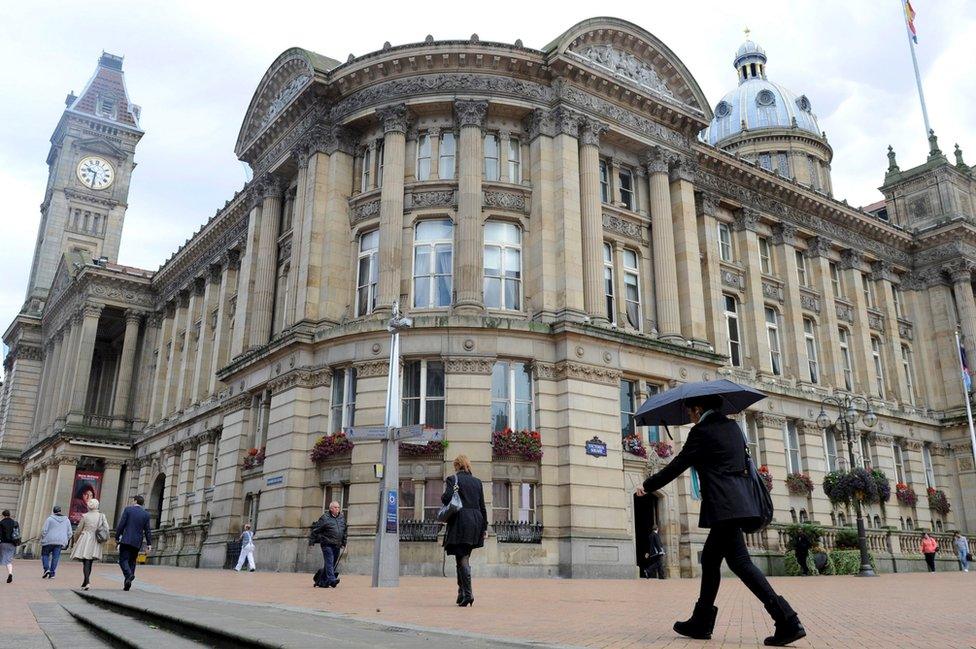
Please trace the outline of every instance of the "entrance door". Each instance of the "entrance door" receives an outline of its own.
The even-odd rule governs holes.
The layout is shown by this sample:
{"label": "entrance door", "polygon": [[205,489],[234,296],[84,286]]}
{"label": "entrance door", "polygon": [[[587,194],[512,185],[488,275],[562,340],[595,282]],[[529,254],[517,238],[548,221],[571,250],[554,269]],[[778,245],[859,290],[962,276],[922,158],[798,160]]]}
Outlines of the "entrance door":
{"label": "entrance door", "polygon": [[649,544],[648,539],[652,526],[657,524],[657,505],[658,499],[652,494],[648,494],[642,497],[634,496],[634,526],[636,557],[637,566],[643,567],[646,563],[645,554],[649,552]]}

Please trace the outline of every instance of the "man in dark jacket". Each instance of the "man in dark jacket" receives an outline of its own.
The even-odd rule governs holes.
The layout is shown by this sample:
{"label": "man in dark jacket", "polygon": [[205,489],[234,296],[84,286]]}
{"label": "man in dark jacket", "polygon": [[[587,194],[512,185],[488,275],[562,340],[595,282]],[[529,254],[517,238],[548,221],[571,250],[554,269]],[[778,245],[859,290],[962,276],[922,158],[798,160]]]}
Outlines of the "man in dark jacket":
{"label": "man in dark jacket", "polygon": [[338,501],[332,501],[329,506],[329,511],[322,516],[313,526],[312,539],[320,545],[323,555],[324,564],[323,569],[317,576],[315,586],[325,588],[330,587],[335,588],[340,582],[336,569],[338,557],[344,549],[347,541],[347,526]]}
{"label": "man in dark jacket", "polygon": [[710,639],[718,611],[714,605],[721,578],[721,564],[724,559],[732,572],[737,575],[762,603],[775,621],[775,635],[765,638],[765,645],[782,646],[806,636],[796,613],[783,598],[777,595],[762,572],[753,564],[747,550],[742,529],[744,523],[761,518],[760,504],[755,500],[747,467],[746,444],[743,433],[736,423],[721,413],[724,402],[721,396],[712,395],[686,400],[684,404],[694,425],[690,431],[681,451],[667,466],[647,479],[635,492],[639,496],[662,488],[692,466],[699,475],[701,498],[699,527],[710,529],[701,554],[702,574],[699,599],[689,620],[675,623],[674,630],[682,635],[698,639]]}
{"label": "man in dark jacket", "polygon": [[152,539],[150,525],[150,514],[143,508],[144,497],[136,494],[133,498],[133,504],[125,508],[116,529],[116,539],[119,551],[119,564],[124,576],[124,590],[129,591],[133,580],[135,579],[136,559],[141,548],[144,537],[147,547],[147,552],[151,550]]}
{"label": "man in dark jacket", "polygon": [[648,536],[648,551],[646,555],[647,561],[645,571],[646,578],[652,578],[665,579],[663,565],[663,561],[665,553],[660,536],[658,532],[658,527],[654,524]]}
{"label": "man in dark jacket", "polygon": [[809,576],[809,570],[807,564],[810,547],[810,541],[806,534],[800,533],[794,542],[795,556],[803,576]]}

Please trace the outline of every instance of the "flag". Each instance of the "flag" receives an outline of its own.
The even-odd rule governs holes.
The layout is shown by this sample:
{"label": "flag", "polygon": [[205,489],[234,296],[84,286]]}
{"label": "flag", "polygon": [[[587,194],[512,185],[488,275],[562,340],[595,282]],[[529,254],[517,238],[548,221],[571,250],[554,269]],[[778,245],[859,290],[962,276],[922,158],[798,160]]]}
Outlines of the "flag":
{"label": "flag", "polygon": [[961,345],[959,351],[961,363],[962,378],[967,393],[972,392],[972,381],[970,371],[968,367],[966,352],[964,348]]}
{"label": "flag", "polygon": [[914,24],[914,20],[916,15],[909,0],[905,0],[905,13],[908,27],[911,37],[915,44],[918,42],[916,29]]}

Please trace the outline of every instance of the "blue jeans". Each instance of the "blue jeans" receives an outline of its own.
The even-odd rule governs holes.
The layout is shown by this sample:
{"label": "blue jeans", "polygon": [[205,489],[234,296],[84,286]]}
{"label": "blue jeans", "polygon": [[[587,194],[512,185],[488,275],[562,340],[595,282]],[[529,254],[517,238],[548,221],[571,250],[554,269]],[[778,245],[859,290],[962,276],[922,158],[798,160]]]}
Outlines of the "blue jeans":
{"label": "blue jeans", "polygon": [[49,572],[53,578],[57,568],[62,550],[62,546],[58,544],[50,544],[42,546],[41,554],[42,566],[45,572]]}
{"label": "blue jeans", "polygon": [[328,544],[322,544],[321,547],[324,561],[323,572],[323,579],[321,585],[328,586],[334,584],[338,577],[335,567],[336,559],[338,558],[340,550],[339,546]]}
{"label": "blue jeans", "polygon": [[962,570],[968,570],[969,561],[967,559],[967,552],[962,550],[958,550],[958,559]]}

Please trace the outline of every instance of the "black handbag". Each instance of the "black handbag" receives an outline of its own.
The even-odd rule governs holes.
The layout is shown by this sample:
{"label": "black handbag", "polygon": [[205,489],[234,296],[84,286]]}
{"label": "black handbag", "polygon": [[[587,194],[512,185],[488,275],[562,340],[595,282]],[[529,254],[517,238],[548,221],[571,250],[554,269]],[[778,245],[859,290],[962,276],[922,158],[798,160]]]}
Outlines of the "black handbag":
{"label": "black handbag", "polygon": [[973,556],[971,553],[967,553],[966,558],[966,559],[968,562],[972,562],[973,560]]}
{"label": "black handbag", "polygon": [[750,487],[749,491],[754,499],[760,516],[754,518],[742,519],[742,530],[747,533],[754,533],[762,530],[772,522],[773,516],[773,503],[770,493],[758,471],[746,445],[745,447],[746,463],[745,476],[748,480]]}
{"label": "black handbag", "polygon": [[439,522],[446,523],[452,519],[456,513],[462,509],[463,505],[459,493],[458,475],[454,474],[455,484],[453,488],[453,494],[450,501],[439,510],[436,517]]}

